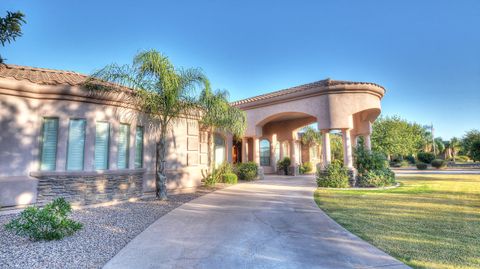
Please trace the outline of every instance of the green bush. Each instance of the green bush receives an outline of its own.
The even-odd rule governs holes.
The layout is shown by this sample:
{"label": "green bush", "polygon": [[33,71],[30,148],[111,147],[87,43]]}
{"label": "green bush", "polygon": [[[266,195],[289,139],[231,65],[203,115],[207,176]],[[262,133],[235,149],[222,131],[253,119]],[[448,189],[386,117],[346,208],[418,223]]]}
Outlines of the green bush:
{"label": "green bush", "polygon": [[358,178],[359,179],[358,184],[361,187],[381,187],[393,185],[395,182],[395,175],[391,170],[387,168],[382,168],[384,169],[376,170],[372,170],[368,171]]}
{"label": "green bush", "polygon": [[406,160],[411,164],[412,164],[412,165],[416,163],[416,160],[414,156],[410,155],[408,156],[406,156],[405,159]]}
{"label": "green bush", "polygon": [[223,182],[229,184],[237,184],[238,180],[238,178],[236,174],[232,173],[225,173],[227,174],[223,174]]}
{"label": "green bush", "polygon": [[402,167],[408,167],[410,165],[409,161],[405,160],[401,160],[403,161],[394,162],[390,162],[390,166],[393,167],[397,167],[395,168]]}
{"label": "green bush", "polygon": [[433,153],[427,152],[419,152],[417,155],[417,157],[418,161],[429,164],[435,159],[435,155]]}
{"label": "green bush", "polygon": [[[390,170],[388,162],[384,154],[374,151],[366,150],[362,147],[358,147],[355,153],[356,162],[355,162],[358,173],[357,181],[358,186],[363,187],[380,187],[387,186],[391,185],[395,183],[395,174]],[[402,158],[398,158],[395,164],[399,167],[404,164],[408,164],[409,163]]]}
{"label": "green bush", "polygon": [[232,173],[233,168],[231,164],[227,162],[223,162],[219,167],[213,169],[211,173],[208,173],[208,170],[204,175],[204,171],[202,171],[203,180],[206,186],[213,187],[217,184],[215,183],[222,182],[223,180],[223,175],[225,174]]}
{"label": "green bush", "polygon": [[257,177],[258,173],[258,167],[256,163],[252,162],[247,162],[245,163],[238,163],[235,167],[234,171],[237,176],[238,176],[238,179],[243,180],[249,181],[253,180]]}
{"label": "green bush", "polygon": [[428,168],[428,164],[427,164],[423,162],[417,162],[416,165],[417,169],[420,170],[426,170]]}
{"label": "green bush", "polygon": [[436,159],[431,162],[432,167],[435,167],[437,169],[445,168],[447,166],[447,162],[444,160],[440,159]]}
{"label": "green bush", "polygon": [[291,159],[288,157],[284,157],[284,158],[278,161],[277,164],[277,169],[280,171],[284,171],[284,175],[288,175],[288,168],[290,167],[291,163]]}
{"label": "green bush", "polygon": [[349,178],[348,171],[340,162],[334,161],[332,163],[326,166],[325,170],[319,171],[317,173],[316,179],[318,187],[344,188],[349,187]]}
{"label": "green bush", "polygon": [[57,198],[43,208],[39,208],[35,206],[29,207],[22,211],[19,217],[15,218],[5,225],[5,229],[12,231],[16,234],[21,236],[25,236],[34,241],[43,240],[58,240],[70,235],[81,229],[84,226],[80,223],[67,218],[67,216],[71,211],[71,205],[62,198]]}
{"label": "green bush", "polygon": [[309,173],[309,172],[313,171],[313,164],[310,162],[304,162],[300,167],[301,174]]}

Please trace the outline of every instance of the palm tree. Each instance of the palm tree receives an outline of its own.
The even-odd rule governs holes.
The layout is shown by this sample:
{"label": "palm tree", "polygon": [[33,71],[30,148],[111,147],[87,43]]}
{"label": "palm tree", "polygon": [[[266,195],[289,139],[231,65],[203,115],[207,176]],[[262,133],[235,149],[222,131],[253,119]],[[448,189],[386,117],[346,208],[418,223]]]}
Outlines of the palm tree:
{"label": "palm tree", "polygon": [[167,134],[177,119],[194,112],[198,108],[193,93],[197,86],[202,85],[206,88],[210,87],[208,81],[204,74],[198,69],[176,69],[166,56],[155,50],[139,52],[134,58],[132,65],[120,66],[116,64],[111,64],[96,72],[86,81],[86,86],[97,94],[103,91],[114,91],[118,93],[125,92],[125,87],[131,90],[126,96],[126,102],[148,118],[152,131],[156,133],[155,181],[157,199],[167,200],[166,179]]}
{"label": "palm tree", "polygon": [[[22,24],[26,23],[25,16],[21,11],[13,12],[7,11],[7,15],[4,17],[0,17],[0,44],[4,47],[6,43],[10,43],[16,40],[16,38],[22,36],[21,28]],[[0,63],[3,63],[4,59],[0,56]]]}
{"label": "palm tree", "polygon": [[321,133],[310,126],[303,127],[301,139],[302,144],[303,144],[310,147],[321,143]]}
{"label": "palm tree", "polygon": [[246,127],[246,117],[245,112],[235,107],[230,106],[228,100],[229,95],[227,90],[222,90],[224,91],[219,90],[212,92],[209,87],[206,87],[200,95],[199,102],[198,102],[202,110],[202,115],[200,123],[201,123],[202,127],[208,130],[208,162],[210,171],[212,171],[214,167],[213,144],[215,131],[219,131],[231,133],[234,137],[238,138],[243,135]]}
{"label": "palm tree", "polygon": [[453,160],[454,163],[456,155],[461,147],[461,143],[459,139],[455,137],[450,138],[449,147]]}

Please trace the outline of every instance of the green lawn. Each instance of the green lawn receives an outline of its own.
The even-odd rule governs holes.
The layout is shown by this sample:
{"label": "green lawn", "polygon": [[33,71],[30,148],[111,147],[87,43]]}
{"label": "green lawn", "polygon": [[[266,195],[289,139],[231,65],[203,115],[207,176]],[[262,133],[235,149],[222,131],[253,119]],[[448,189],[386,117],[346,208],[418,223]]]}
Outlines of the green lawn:
{"label": "green lawn", "polygon": [[417,268],[480,268],[480,175],[403,175],[396,178],[402,185],[398,188],[387,190],[332,190],[318,189],[315,194],[315,199],[320,208],[345,228],[412,267]]}

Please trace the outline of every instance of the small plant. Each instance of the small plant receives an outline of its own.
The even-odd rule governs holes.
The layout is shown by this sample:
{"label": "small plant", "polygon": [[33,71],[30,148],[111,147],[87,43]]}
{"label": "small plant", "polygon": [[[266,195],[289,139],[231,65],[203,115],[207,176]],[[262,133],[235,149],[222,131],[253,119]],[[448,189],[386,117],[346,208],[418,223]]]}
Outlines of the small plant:
{"label": "small plant", "polygon": [[202,170],[203,181],[206,186],[210,187],[214,187],[218,182],[222,182],[223,180],[223,175],[230,173],[232,173],[232,166],[230,163],[224,162],[218,168],[214,168],[211,173],[208,173],[208,171],[205,172]]}
{"label": "small plant", "polygon": [[441,169],[446,167],[447,166],[447,162],[444,160],[440,159],[436,159],[431,162],[432,167],[435,167],[437,169]]}
{"label": "small plant", "polygon": [[290,167],[291,163],[291,159],[288,157],[284,157],[284,158],[278,161],[277,164],[277,169],[280,171],[284,171],[284,175],[288,175],[288,168]]}
{"label": "small plant", "polygon": [[234,171],[236,175],[237,175],[239,179],[249,181],[253,180],[257,177],[258,173],[258,167],[256,163],[254,162],[248,162],[244,163],[239,163],[235,166]]}
{"label": "small plant", "polygon": [[433,153],[427,152],[419,152],[417,155],[417,157],[418,161],[429,164],[435,159],[435,155]]}
{"label": "small plant", "polygon": [[416,165],[417,169],[420,170],[426,170],[428,168],[428,164],[427,164],[423,162],[417,162]]}
{"label": "small plant", "polygon": [[317,173],[317,179],[316,177],[318,187],[344,188],[349,187],[349,178],[348,171],[341,163],[337,161],[333,161],[332,163],[326,166],[325,170],[319,171]]}
{"label": "small plant", "polygon": [[310,162],[304,162],[301,167],[301,170],[303,170],[303,173],[301,174],[310,173],[312,170],[313,172],[313,164]]}
{"label": "small plant", "polygon": [[43,240],[58,240],[63,238],[63,237],[71,235],[82,228],[83,224],[67,218],[67,216],[71,211],[71,205],[63,198],[57,198],[43,208],[39,208],[35,206],[29,207],[22,211],[19,217],[12,220],[7,224],[5,226],[6,229],[12,231],[17,235],[29,237],[29,239],[34,241]]}
{"label": "small plant", "polygon": [[225,173],[227,174],[223,174],[223,182],[229,184],[237,184],[238,182],[238,178],[236,174],[232,173]]}

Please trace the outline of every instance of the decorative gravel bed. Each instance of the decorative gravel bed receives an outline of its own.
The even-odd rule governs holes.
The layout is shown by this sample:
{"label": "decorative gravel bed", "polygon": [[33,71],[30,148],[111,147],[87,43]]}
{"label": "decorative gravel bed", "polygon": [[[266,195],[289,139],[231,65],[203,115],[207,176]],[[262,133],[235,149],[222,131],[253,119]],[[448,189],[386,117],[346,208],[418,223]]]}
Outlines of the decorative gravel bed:
{"label": "decorative gravel bed", "polygon": [[56,241],[45,241],[33,242],[21,237],[12,234],[4,229],[4,224],[18,215],[8,215],[0,216],[0,268],[100,268],[138,234],[144,230],[153,222],[170,211],[183,204],[203,195],[213,191],[213,189],[200,188],[196,193],[170,195],[168,201],[158,201],[152,198],[142,200],[134,202],[127,202],[109,206],[80,209],[73,212],[71,217],[84,225],[83,229],[72,236]]}

